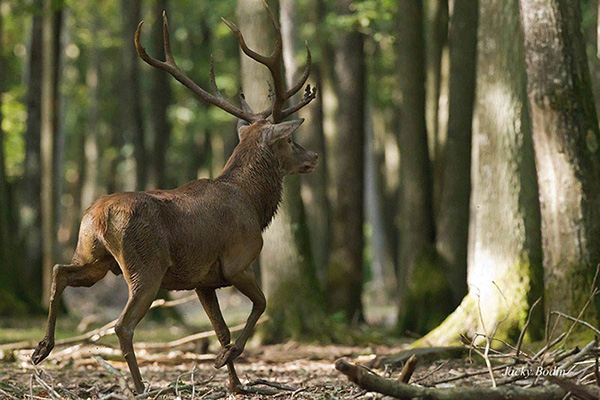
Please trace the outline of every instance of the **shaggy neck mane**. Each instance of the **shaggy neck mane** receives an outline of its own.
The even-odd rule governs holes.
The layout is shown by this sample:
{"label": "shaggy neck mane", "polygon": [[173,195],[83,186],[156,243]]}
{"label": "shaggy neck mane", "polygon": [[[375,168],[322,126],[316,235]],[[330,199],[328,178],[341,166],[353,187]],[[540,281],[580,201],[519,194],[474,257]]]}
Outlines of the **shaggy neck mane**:
{"label": "shaggy neck mane", "polygon": [[279,163],[269,148],[253,143],[241,142],[235,149],[217,180],[230,182],[239,186],[247,193],[259,215],[262,231],[266,228],[275,214],[282,197],[283,175],[279,167]]}

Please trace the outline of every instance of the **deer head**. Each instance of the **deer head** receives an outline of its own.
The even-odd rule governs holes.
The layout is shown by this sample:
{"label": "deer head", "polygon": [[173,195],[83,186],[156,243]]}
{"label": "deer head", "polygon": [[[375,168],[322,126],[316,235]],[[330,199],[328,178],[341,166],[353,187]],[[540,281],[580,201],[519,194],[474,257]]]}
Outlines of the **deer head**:
{"label": "deer head", "polygon": [[[163,11],[163,40],[165,61],[160,61],[149,56],[140,42],[141,29],[143,22],[139,24],[135,34],[135,46],[140,57],[151,66],[166,71],[195,94],[200,99],[218,107],[239,119],[243,123],[238,125],[238,135],[242,144],[245,133],[256,130],[251,128],[259,128],[261,140],[252,142],[271,150],[277,159],[283,174],[311,172],[317,165],[318,154],[306,150],[292,140],[292,134],[304,120],[281,122],[308,104],[316,97],[317,89],[307,85],[303,97],[297,104],[284,108],[285,103],[303,87],[309,77],[311,69],[311,55],[309,47],[306,43],[307,59],[305,69],[297,83],[287,90],[284,85],[282,55],[282,39],[279,24],[265,1],[262,0],[274,28],[276,35],[275,49],[269,56],[259,54],[248,47],[242,34],[235,24],[223,18],[223,22],[231,29],[238,39],[241,49],[247,56],[268,68],[272,76],[273,86],[269,86],[270,106],[261,112],[255,113],[246,102],[243,93],[240,93],[241,108],[234,106],[223,97],[216,84],[212,56],[209,71],[212,94],[205,90],[195,83],[179,69],[172,54],[166,15]],[[271,116],[272,122],[266,120]]]}

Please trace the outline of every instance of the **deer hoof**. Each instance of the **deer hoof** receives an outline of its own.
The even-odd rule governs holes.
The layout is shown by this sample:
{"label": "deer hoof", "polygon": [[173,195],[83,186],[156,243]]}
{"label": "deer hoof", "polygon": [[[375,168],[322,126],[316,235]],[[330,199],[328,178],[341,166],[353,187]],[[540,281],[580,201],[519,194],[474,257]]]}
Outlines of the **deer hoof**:
{"label": "deer hoof", "polygon": [[42,361],[49,355],[52,350],[54,346],[54,342],[51,342],[44,339],[38,345],[31,357],[33,363],[37,365]]}
{"label": "deer hoof", "polygon": [[243,350],[235,346],[235,344],[227,344],[221,351],[217,356],[215,362],[214,366],[218,369],[222,367],[229,362],[233,361],[236,358],[241,354]]}

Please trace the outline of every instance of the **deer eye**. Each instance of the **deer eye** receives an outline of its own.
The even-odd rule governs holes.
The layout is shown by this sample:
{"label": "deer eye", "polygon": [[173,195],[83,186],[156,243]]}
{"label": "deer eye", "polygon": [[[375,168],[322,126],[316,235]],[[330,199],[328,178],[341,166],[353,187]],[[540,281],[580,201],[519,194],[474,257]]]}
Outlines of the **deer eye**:
{"label": "deer eye", "polygon": [[288,138],[287,141],[289,144],[292,144],[293,141],[292,138]]}

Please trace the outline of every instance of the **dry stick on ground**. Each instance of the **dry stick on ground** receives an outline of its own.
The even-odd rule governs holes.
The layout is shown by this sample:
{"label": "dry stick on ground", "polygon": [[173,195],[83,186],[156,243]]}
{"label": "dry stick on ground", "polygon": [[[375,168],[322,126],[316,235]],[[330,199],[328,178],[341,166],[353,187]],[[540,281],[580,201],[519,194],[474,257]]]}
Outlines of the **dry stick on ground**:
{"label": "dry stick on ground", "polygon": [[352,364],[343,359],[338,359],[335,364],[336,369],[348,376],[350,380],[364,389],[399,398],[438,400],[452,400],[456,399],[467,400],[479,400],[483,399],[490,400],[558,400],[564,397],[568,391],[558,386],[548,386],[526,389],[518,387],[483,388],[469,387],[447,388],[425,388],[401,383],[395,380],[386,379],[372,373],[358,365]]}
{"label": "dry stick on ground", "polygon": [[[101,327],[70,338],[60,339],[55,341],[55,346],[69,345],[88,342],[94,342],[100,339],[101,337],[114,334],[114,330],[113,329],[117,321],[117,318]],[[197,296],[194,294],[183,298],[169,301],[162,299],[158,299],[153,302],[150,308],[151,309],[159,307],[172,307],[189,302],[196,299],[197,301]],[[27,349],[36,347],[38,343],[34,341],[21,341],[19,342],[11,343],[0,345],[0,351],[6,351]]]}
{"label": "dry stick on ground", "polygon": [[124,376],[121,371],[120,371],[111,365],[105,360],[98,356],[94,356],[97,362],[104,368],[112,375],[118,379],[118,383],[121,388],[126,395],[131,398],[135,397],[133,393],[127,384]]}
{"label": "dry stick on ground", "polygon": [[417,363],[417,359],[415,355],[413,354],[408,360],[401,371],[398,377],[398,381],[402,382],[403,383],[409,383],[410,379],[412,376],[416,368]]}
{"label": "dry stick on ground", "polygon": [[554,376],[548,376],[547,380],[567,390],[578,398],[585,400],[598,400],[600,397],[600,391],[595,390],[595,393],[588,389],[569,380],[562,378]]}
{"label": "dry stick on ground", "polygon": [[[212,330],[187,336],[186,337],[169,342],[163,343],[142,343],[135,345],[135,349],[158,349],[162,350],[169,349],[181,346],[192,342],[211,337],[217,334]],[[231,333],[234,333],[243,330],[245,324],[240,324],[229,329]],[[270,319],[267,317],[262,317],[257,321],[256,325],[258,325],[266,322]]]}

